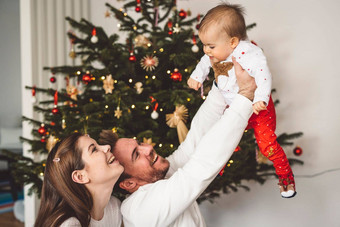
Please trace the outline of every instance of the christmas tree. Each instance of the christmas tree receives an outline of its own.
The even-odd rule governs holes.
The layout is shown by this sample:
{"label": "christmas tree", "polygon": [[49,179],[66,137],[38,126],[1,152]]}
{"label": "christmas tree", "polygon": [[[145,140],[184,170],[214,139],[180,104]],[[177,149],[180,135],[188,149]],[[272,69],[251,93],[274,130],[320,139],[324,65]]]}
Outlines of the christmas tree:
{"label": "christmas tree", "polygon": [[[204,82],[202,90],[198,92],[187,87],[186,82],[202,55],[202,44],[198,41],[197,30],[202,14],[190,18],[190,11],[178,10],[174,0],[159,1],[155,0],[134,0],[126,3],[122,9],[118,9],[107,3],[106,17],[113,16],[121,31],[128,33],[126,43],[120,43],[118,34],[108,36],[103,29],[84,19],[77,21],[70,18],[65,18],[76,31],[67,33],[72,45],[69,57],[81,59],[81,65],[48,67],[44,70],[50,70],[53,75],[49,80],[52,84],[58,79],[65,79],[65,87],[57,89],[49,89],[27,86],[31,91],[34,100],[36,92],[44,93],[50,98],[34,103],[34,109],[43,115],[43,121],[23,117],[25,121],[31,122],[34,126],[32,133],[35,139],[22,138],[23,141],[31,144],[31,151],[35,153],[47,154],[56,142],[74,132],[87,133],[97,140],[101,130],[108,129],[118,133],[120,137],[134,138],[154,145],[157,152],[163,156],[167,156],[175,150],[183,139],[192,119],[211,87],[212,79]],[[253,180],[262,184],[270,174],[275,176],[273,165],[258,158],[257,147],[252,129],[244,132],[243,138],[225,168],[224,174],[218,176],[200,197],[199,201],[208,200],[212,201],[222,193],[236,191],[240,188],[250,189],[242,184],[242,180]],[[37,162],[29,158],[7,153],[18,161],[14,167],[17,181],[25,184],[32,183],[31,191],[40,195],[45,161]],[[281,145],[292,145],[291,140],[302,135],[302,133],[281,134],[277,139]],[[132,9],[140,16],[136,19],[128,16]],[[296,159],[290,159],[291,164],[303,162]],[[255,24],[247,27],[252,28]]]}

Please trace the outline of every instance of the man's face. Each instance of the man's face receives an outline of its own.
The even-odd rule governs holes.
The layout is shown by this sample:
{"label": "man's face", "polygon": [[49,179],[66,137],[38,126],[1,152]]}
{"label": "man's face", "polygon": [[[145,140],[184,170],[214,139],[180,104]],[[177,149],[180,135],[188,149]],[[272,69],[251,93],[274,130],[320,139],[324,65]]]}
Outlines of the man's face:
{"label": "man's face", "polygon": [[124,167],[124,172],[130,176],[138,181],[141,186],[148,183],[152,183],[164,178],[169,168],[169,162],[161,156],[157,155],[155,151],[151,145],[144,143],[140,143],[136,140],[127,138],[122,138],[117,141],[113,153],[118,160]]}

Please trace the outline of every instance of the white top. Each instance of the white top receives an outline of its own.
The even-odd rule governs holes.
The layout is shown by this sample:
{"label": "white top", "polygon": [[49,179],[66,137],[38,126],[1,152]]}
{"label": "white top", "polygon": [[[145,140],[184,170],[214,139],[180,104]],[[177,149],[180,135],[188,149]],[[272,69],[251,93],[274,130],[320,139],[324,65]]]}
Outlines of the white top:
{"label": "white top", "polygon": [[[224,62],[232,62],[232,56],[235,57],[237,62],[241,65],[243,69],[247,70],[250,76],[254,77],[257,87],[256,91],[255,91],[253,103],[260,101],[264,101],[268,105],[271,92],[272,82],[272,77],[268,67],[266,58],[263,53],[262,49],[248,41],[241,41],[238,45],[234,50],[228,57]],[[208,75],[211,67],[211,63],[208,55],[204,55],[192,73],[190,77],[195,80],[202,84]],[[222,93],[224,96],[228,105],[230,105],[232,101],[238,92],[239,88],[237,84],[235,72],[234,67],[228,71],[229,76],[227,86],[224,88]]]}
{"label": "white top", "polygon": [[[104,210],[104,215],[102,219],[98,221],[91,218],[91,220],[89,226],[92,227],[120,227],[122,222],[122,216],[120,211],[121,201],[116,198],[112,196],[111,197],[109,202],[107,205]],[[63,227],[77,227],[81,226],[80,223],[77,218],[73,217],[71,217],[63,222],[60,226]]]}
{"label": "white top", "polygon": [[207,98],[198,111],[192,122],[190,130],[185,140],[173,154],[167,158],[171,164],[165,180],[160,180],[155,183],[145,185],[140,188],[123,201],[121,209],[125,227],[164,227],[168,226],[187,227],[202,227],[206,226],[197,204],[196,200],[212,181],[233,153],[240,140],[252,111],[252,103],[245,97],[237,95],[231,106],[225,111],[226,104],[223,97],[214,84]]}

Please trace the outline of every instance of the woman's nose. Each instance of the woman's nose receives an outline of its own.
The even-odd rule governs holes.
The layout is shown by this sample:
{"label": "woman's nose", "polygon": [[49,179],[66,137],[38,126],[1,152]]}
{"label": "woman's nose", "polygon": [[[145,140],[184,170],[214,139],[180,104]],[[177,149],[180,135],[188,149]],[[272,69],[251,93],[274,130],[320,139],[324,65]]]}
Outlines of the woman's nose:
{"label": "woman's nose", "polygon": [[111,148],[111,146],[109,145],[106,145],[102,146],[102,151],[105,153],[110,152]]}

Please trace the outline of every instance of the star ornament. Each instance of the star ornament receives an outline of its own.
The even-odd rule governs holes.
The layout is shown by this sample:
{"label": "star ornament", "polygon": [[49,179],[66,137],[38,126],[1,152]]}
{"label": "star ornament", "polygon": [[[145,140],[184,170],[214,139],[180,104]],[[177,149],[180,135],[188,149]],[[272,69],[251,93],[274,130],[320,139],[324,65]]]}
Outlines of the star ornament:
{"label": "star ornament", "polygon": [[179,33],[181,30],[181,29],[178,24],[179,23],[176,23],[174,28],[173,29],[174,34],[175,33]]}
{"label": "star ornament", "polygon": [[107,74],[106,79],[103,80],[103,87],[105,91],[105,94],[109,94],[108,93],[112,94],[112,90],[114,89],[114,80],[112,79],[112,75],[110,75],[112,74],[108,75]]}
{"label": "star ornament", "polygon": [[153,147],[157,144],[152,142],[152,138],[145,138],[144,136],[143,140],[143,144],[144,143],[154,146]]}
{"label": "star ornament", "polygon": [[118,119],[122,116],[122,110],[121,112],[119,105],[115,111],[114,116],[115,117]]}
{"label": "star ornament", "polygon": [[159,62],[158,58],[156,56],[152,56],[146,55],[145,57],[141,59],[140,64],[143,69],[147,71],[152,71],[158,66]]}

